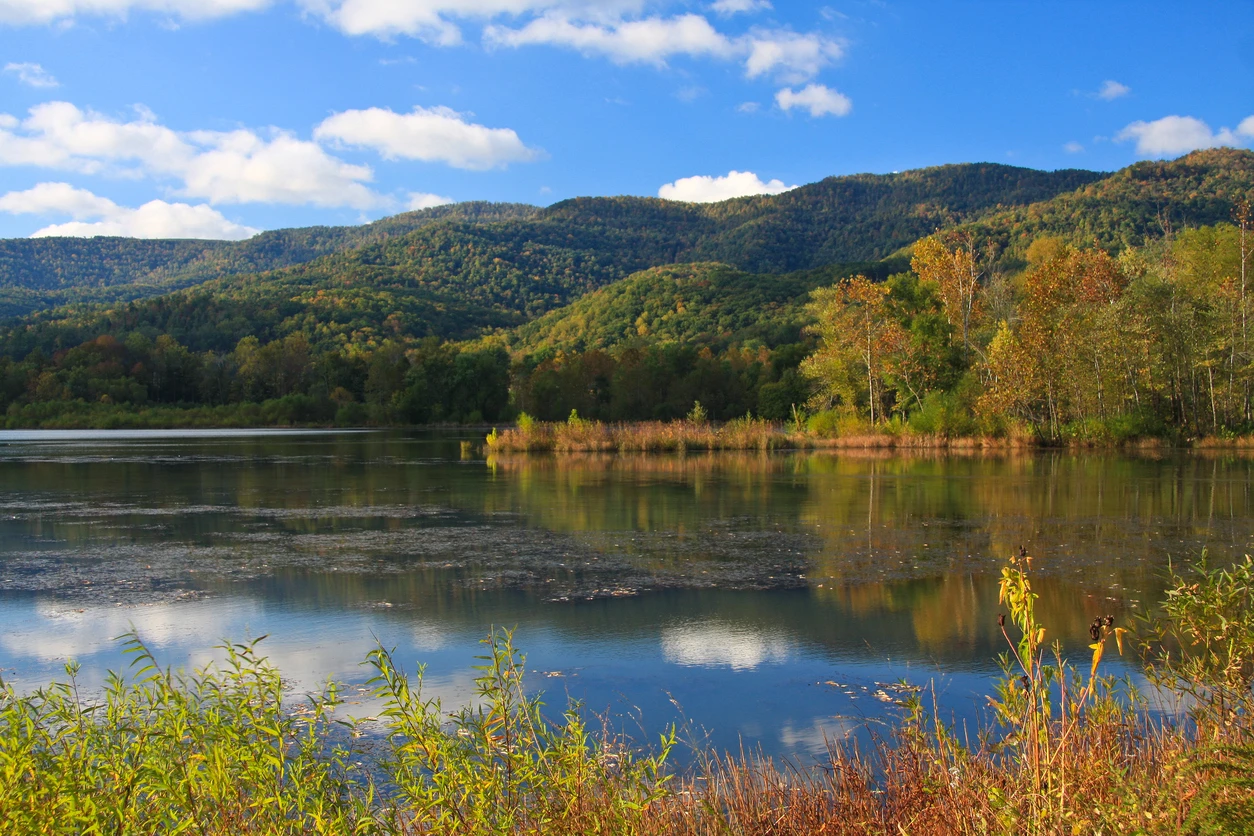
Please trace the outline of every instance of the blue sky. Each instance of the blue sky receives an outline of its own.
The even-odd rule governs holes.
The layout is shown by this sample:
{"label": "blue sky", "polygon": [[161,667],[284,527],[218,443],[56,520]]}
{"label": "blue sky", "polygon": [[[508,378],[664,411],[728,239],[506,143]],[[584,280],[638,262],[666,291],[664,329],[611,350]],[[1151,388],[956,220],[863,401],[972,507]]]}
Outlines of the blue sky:
{"label": "blue sky", "polygon": [[786,188],[838,174],[890,171],[955,162],[990,161],[1040,168],[1118,169],[1139,159],[1173,157],[1202,146],[1254,146],[1254,2],[833,2],[827,5],[776,0],[428,0],[0,0],[0,237],[40,234],[121,234],[154,237],[244,237],[262,228],[359,222],[438,202],[480,199],[545,204],[576,195],[629,194],[703,200]]}

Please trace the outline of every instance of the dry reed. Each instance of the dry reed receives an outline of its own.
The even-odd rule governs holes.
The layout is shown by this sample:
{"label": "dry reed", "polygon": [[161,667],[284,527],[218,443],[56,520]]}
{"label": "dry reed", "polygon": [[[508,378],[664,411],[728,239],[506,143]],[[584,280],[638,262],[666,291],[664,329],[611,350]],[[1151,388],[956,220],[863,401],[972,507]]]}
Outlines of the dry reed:
{"label": "dry reed", "polygon": [[986,451],[1025,450],[1040,446],[1040,441],[1026,436],[995,436],[953,437],[937,434],[861,431],[834,436],[826,436],[793,429],[789,426],[751,418],[736,419],[719,425],[694,421],[609,423],[575,418],[566,422],[527,421],[487,437],[488,451],[494,453],[550,452],[572,453],[611,452],[681,453],[691,451],[733,451],[803,449]]}

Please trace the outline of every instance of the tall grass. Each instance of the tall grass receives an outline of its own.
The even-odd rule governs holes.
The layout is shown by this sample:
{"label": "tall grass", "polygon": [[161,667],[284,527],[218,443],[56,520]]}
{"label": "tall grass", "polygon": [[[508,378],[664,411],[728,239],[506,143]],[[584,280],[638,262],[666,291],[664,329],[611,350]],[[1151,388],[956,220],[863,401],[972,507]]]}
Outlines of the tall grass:
{"label": "tall grass", "polygon": [[[786,834],[1249,833],[1254,825],[1254,755],[1251,684],[1254,679],[1254,562],[1217,569],[1201,564],[1173,577],[1161,611],[1145,618],[1136,635],[1102,617],[1092,622],[1090,655],[1079,667],[1069,664],[1036,615],[1031,559],[1023,553],[1005,566],[1001,583],[1002,614],[994,614],[1005,636],[1004,674],[990,698],[993,719],[970,737],[945,724],[921,696],[908,700],[894,729],[866,745],[834,743],[822,769],[805,770],[750,754],[699,753],[697,768],[679,772],[667,768],[675,734],[641,750],[587,721],[576,703],[552,717],[523,683],[524,660],[507,632],[495,631],[485,640],[474,704],[451,711],[423,694],[421,670],[409,676],[383,648],[369,654],[380,717],[364,723],[336,720],[343,708],[335,686],[293,703],[279,674],[252,644],[225,646],[223,662],[186,675],[161,668],[136,636],[123,641],[132,662],[130,676],[111,675],[101,694],[80,694],[70,665],[66,681],[27,695],[0,688],[0,817],[6,834],[525,834],[639,834],[781,836]],[[1105,654],[1141,652],[1156,696],[1178,701],[1178,711],[1160,712],[1129,684],[1101,674]]]}
{"label": "tall grass", "polygon": [[764,450],[796,446],[796,440],[781,432],[779,427],[767,421],[745,417],[715,426],[703,420],[612,424],[584,419],[573,413],[566,422],[540,422],[523,415],[517,426],[487,436],[487,446],[491,452],[668,452],[731,450]]}
{"label": "tall grass", "polygon": [[731,451],[832,448],[839,449],[934,449],[941,450],[1022,449],[1039,443],[1028,436],[954,436],[916,432],[898,424],[872,425],[864,421],[852,420],[834,424],[818,421],[779,424],[746,416],[717,425],[704,420],[651,421],[626,423],[608,423],[584,419],[575,414],[565,422],[540,422],[524,414],[515,427],[493,432],[485,438],[489,453],[551,452],[616,452],[681,453],[691,451]]}

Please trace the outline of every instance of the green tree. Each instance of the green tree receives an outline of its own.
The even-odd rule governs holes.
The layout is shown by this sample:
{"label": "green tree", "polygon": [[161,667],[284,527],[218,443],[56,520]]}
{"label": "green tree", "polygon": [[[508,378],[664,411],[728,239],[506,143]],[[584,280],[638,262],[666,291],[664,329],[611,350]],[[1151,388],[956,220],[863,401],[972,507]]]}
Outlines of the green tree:
{"label": "green tree", "polygon": [[859,389],[866,393],[866,404],[872,423],[884,417],[884,376],[889,357],[899,350],[905,338],[904,330],[889,314],[888,302],[889,286],[873,282],[863,276],[856,276],[835,286],[814,291],[806,309],[816,322],[808,330],[820,340],[819,349],[802,363],[802,372],[816,384],[816,391],[811,403],[821,408],[829,408],[838,401],[855,408],[859,398],[853,393]]}

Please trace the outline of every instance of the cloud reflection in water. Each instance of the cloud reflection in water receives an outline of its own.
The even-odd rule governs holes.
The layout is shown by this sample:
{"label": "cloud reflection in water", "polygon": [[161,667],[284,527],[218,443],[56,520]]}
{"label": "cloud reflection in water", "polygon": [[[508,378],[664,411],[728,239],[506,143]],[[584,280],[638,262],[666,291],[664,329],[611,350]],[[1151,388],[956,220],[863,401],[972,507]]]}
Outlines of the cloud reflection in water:
{"label": "cloud reflection in water", "polygon": [[681,622],[664,627],[661,632],[661,644],[664,658],[671,663],[692,667],[729,667],[737,671],[752,670],[765,663],[787,661],[793,653],[792,642],[781,632],[766,632],[750,624],[730,622],[718,619]]}

